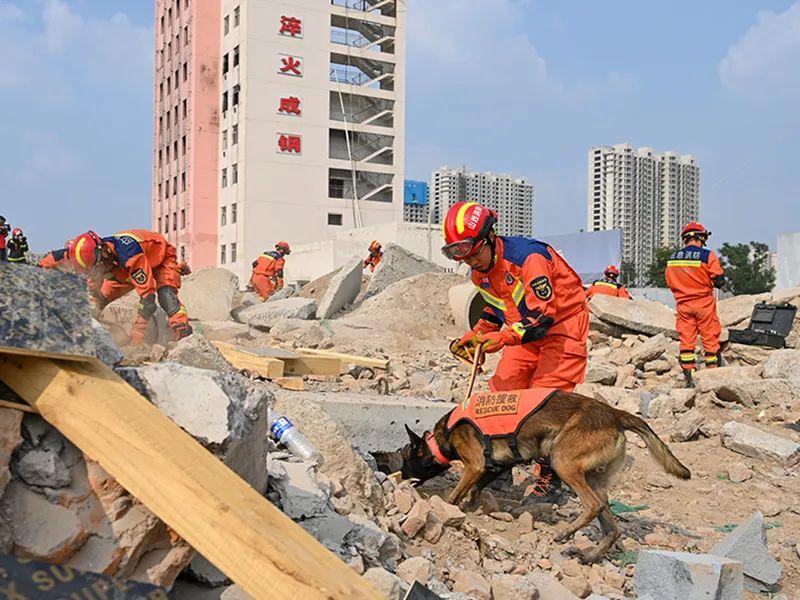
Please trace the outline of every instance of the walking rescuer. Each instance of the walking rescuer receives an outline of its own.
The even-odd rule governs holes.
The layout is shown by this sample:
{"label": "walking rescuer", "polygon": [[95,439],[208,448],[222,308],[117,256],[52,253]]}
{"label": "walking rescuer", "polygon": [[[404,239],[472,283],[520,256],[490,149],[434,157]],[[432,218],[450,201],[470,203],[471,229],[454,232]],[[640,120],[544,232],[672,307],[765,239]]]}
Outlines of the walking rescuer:
{"label": "walking rescuer", "polygon": [[472,270],[470,278],[488,305],[475,326],[457,342],[464,349],[484,342],[484,352],[504,351],[489,385],[493,392],[539,387],[547,387],[570,391],[583,380],[587,359],[586,345],[589,323],[589,312],[581,279],[562,257],[550,246],[534,239],[498,236],[494,230],[497,214],[476,202],[458,202],[448,212],[443,226],[445,243],[442,250],[446,257],[469,265]]}

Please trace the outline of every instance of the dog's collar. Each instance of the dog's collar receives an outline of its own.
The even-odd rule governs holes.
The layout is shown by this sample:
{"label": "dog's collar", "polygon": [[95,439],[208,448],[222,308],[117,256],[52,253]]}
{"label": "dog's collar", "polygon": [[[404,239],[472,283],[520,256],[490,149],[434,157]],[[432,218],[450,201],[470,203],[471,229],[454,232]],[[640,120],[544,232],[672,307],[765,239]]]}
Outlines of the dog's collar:
{"label": "dog's collar", "polygon": [[432,432],[425,432],[424,437],[425,441],[433,456],[439,463],[445,466],[449,465],[451,462],[442,452]]}

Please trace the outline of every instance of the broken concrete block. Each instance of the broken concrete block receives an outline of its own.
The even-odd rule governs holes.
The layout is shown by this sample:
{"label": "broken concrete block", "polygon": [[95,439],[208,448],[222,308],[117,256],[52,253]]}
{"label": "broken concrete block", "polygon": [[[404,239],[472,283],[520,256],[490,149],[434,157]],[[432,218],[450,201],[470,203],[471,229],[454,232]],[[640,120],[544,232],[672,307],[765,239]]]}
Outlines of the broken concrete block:
{"label": "broken concrete block", "polygon": [[631,390],[618,387],[600,387],[596,393],[596,398],[601,401],[620,410],[624,410],[633,414],[641,413],[641,394],[640,390]]}
{"label": "broken concrete block", "polygon": [[423,557],[418,556],[409,558],[398,565],[396,573],[398,577],[410,585],[416,580],[423,584],[427,584],[433,574],[433,564],[428,560]]}
{"label": "broken concrete block", "polygon": [[744,594],[743,587],[743,575],[741,562],[709,554],[693,554],[685,552],[672,552],[653,550],[641,550],[638,554],[638,558],[634,575],[634,589],[638,597],[648,594],[660,600],[698,600],[707,598],[717,600],[741,600]]}
{"label": "broken concrete block", "polygon": [[[800,380],[770,378],[772,379],[756,379],[729,386],[735,388],[736,393],[749,397],[755,405],[776,406],[790,406],[800,399]],[[719,397],[719,389],[716,393]]]}
{"label": "broken concrete block", "polygon": [[362,577],[369,582],[381,593],[382,597],[391,600],[401,600],[401,581],[399,577],[380,567],[374,567],[367,570]]}
{"label": "broken concrete block", "polygon": [[731,421],[723,425],[723,445],[732,451],[758,459],[775,461],[789,467],[800,462],[800,445],[792,440],[774,435],[744,424]]}
{"label": "broken concrete block", "polygon": [[403,557],[400,539],[395,534],[386,532],[379,528],[372,520],[358,514],[352,513],[346,517],[350,528],[344,536],[344,544],[355,547],[367,566],[382,566],[392,571],[396,569],[398,561]]}
{"label": "broken concrete block", "polygon": [[618,376],[617,368],[608,364],[591,361],[589,361],[584,379],[584,383],[597,383],[605,385],[614,385]]}
{"label": "broken concrete block", "polygon": [[697,409],[692,409],[681,416],[675,425],[670,436],[670,441],[685,442],[694,439],[699,435],[700,428],[707,421],[701,411]]}
{"label": "broken concrete block", "polygon": [[736,403],[748,407],[756,406],[752,396],[749,392],[743,385],[735,384],[724,384],[716,388],[714,392],[718,399],[724,402]]}
{"label": "broken concrete block", "polygon": [[784,349],[774,351],[764,365],[763,378],[782,378],[794,380],[800,379],[800,349]]}
{"label": "broken concrete block", "polygon": [[749,321],[756,303],[770,300],[770,293],[752,295],[739,295],[724,299],[717,302],[717,310],[720,321],[724,328],[735,326],[743,322],[742,327],[747,326],[743,321]]}
{"label": "broken concrete block", "polygon": [[208,340],[229,342],[237,339],[249,336],[250,328],[248,325],[232,321],[204,321],[199,323],[195,330],[199,330]]}
{"label": "broken concrete block", "polygon": [[725,557],[742,562],[745,588],[754,592],[766,592],[775,591],[777,583],[781,577],[782,569],[781,564],[770,555],[767,545],[767,535],[764,526],[764,518],[762,513],[756,511],[748,520],[741,524],[718,543],[709,553]]}
{"label": "broken concrete block", "polygon": [[453,591],[464,593],[469,597],[479,600],[490,600],[492,591],[489,582],[481,575],[472,571],[458,570],[452,575],[453,583]]}
{"label": "broken concrete block", "polygon": [[0,346],[21,349],[33,352],[93,356],[95,349],[88,298],[88,288],[85,280],[75,275],[52,269],[46,269],[24,264],[11,264],[0,261],[0,279],[3,283],[4,294],[0,294]]}
{"label": "broken concrete block", "polygon": [[267,456],[267,468],[270,481],[270,488],[279,494],[283,513],[295,520],[300,520],[324,514],[327,510],[330,491],[323,488],[317,478],[315,470],[315,463],[311,461],[284,460],[285,455],[272,453]]}
{"label": "broken concrete block", "polygon": [[672,310],[660,303],[641,299],[630,300],[607,296],[596,295],[589,304],[590,310],[595,316],[608,323],[633,331],[650,335],[661,333],[676,340],[677,336],[675,329],[675,316]]}
{"label": "broken concrete block", "polygon": [[235,372],[234,368],[223,356],[220,352],[206,337],[199,333],[195,333],[178,341],[170,350],[167,355],[167,360],[187,366],[221,372]]}
{"label": "broken concrete block", "polygon": [[444,271],[441,267],[393,243],[389,243],[384,246],[382,260],[371,277],[364,294],[364,300],[381,292],[397,281],[426,272],[439,272]]}
{"label": "broken concrete block", "polygon": [[701,369],[694,374],[694,380],[696,385],[700,392],[714,391],[722,386],[753,380],[759,378],[762,370],[760,366],[726,366],[712,369]]}
{"label": "broken concrete block", "polygon": [[17,482],[12,482],[8,487],[0,503],[0,509],[8,515],[13,531],[14,548],[17,556],[55,563],[62,563],[76,552],[86,540],[87,534],[77,516],[66,508],[48,502],[44,497],[29,490]]}
{"label": "broken concrete block", "polygon": [[42,487],[59,488],[68,486],[71,482],[71,476],[67,467],[56,452],[34,449],[22,455],[18,460],[15,467],[16,474],[29,485]]}
{"label": "broken concrete block", "polygon": [[4,491],[11,478],[9,466],[12,456],[17,447],[22,443],[22,437],[21,430],[23,415],[22,411],[0,408],[0,497],[2,497]]}
{"label": "broken concrete block", "polygon": [[262,386],[256,386],[237,373],[220,373],[167,362],[150,365],[117,369],[119,374],[178,425],[202,444],[261,493],[265,490],[267,477],[265,467],[266,455],[267,403],[273,396]]}
{"label": "broken concrete block", "polygon": [[123,355],[111,335],[108,329],[95,319],[92,319],[91,322],[96,355],[100,361],[104,363],[108,366],[113,367],[122,360]]}
{"label": "broken concrete block", "polygon": [[538,571],[526,576],[531,580],[538,590],[540,600],[579,600],[581,599],[564,586],[551,575],[542,571]]}
{"label": "broken concrete block", "polygon": [[532,579],[526,576],[513,574],[503,574],[494,576],[491,583],[492,595],[492,600],[535,600],[539,599],[539,591]]}
{"label": "broken concrete block", "polygon": [[221,571],[201,555],[196,554],[189,565],[184,572],[195,580],[215,588],[230,585],[230,579]]}
{"label": "broken concrete block", "polygon": [[433,513],[445,526],[456,527],[460,527],[464,522],[466,516],[459,507],[448,503],[438,496],[433,495],[429,500]]}
{"label": "broken concrete block", "polygon": [[317,306],[313,299],[293,297],[271,302],[263,302],[240,310],[234,311],[236,320],[242,323],[255,327],[269,328],[286,319],[311,319],[315,315]]}
{"label": "broken concrete block", "polygon": [[347,305],[353,303],[361,291],[363,268],[362,259],[358,258],[352,260],[340,268],[330,280],[327,288],[317,307],[316,314],[316,319],[330,318]]}
{"label": "broken concrete block", "polygon": [[238,289],[238,277],[227,269],[214,267],[200,270],[182,279],[182,284],[178,295],[185,306],[190,319],[205,321],[224,321],[230,318],[233,301]]}
{"label": "broken concrete block", "polygon": [[431,503],[426,500],[420,499],[413,506],[407,515],[405,520],[401,526],[403,533],[410,538],[413,538],[426,524],[428,517],[432,510]]}
{"label": "broken concrete block", "polygon": [[663,333],[659,333],[637,346],[631,351],[630,358],[630,362],[640,367],[646,363],[657,359],[663,355],[672,343]]}

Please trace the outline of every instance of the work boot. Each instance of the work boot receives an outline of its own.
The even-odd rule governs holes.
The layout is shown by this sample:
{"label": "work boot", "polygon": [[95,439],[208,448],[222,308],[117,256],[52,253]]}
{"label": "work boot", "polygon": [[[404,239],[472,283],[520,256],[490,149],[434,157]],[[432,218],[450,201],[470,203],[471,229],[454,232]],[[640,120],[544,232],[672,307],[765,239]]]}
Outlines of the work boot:
{"label": "work boot", "polygon": [[683,371],[686,384],[686,388],[696,388],[693,378],[693,374],[694,370],[690,369],[686,369]]}
{"label": "work boot", "polygon": [[720,367],[724,366],[722,354],[722,350],[717,351],[717,366]]}

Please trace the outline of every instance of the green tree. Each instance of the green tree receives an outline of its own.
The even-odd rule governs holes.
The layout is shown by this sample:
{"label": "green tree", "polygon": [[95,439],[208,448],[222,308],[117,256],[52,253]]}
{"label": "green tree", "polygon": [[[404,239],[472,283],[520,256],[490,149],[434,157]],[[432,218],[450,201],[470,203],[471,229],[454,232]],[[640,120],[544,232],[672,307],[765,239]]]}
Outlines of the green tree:
{"label": "green tree", "polygon": [[764,293],[771,290],[775,283],[775,272],[773,268],[767,266],[769,255],[769,245],[759,242],[752,241],[748,244],[734,244],[724,243],[719,250],[720,260],[724,269],[727,282],[725,287],[735,295]]}
{"label": "green tree", "polygon": [[648,268],[645,274],[645,282],[647,286],[664,288],[667,287],[665,277],[665,269],[670,255],[678,249],[677,247],[663,247],[655,250],[655,254],[654,259]]}
{"label": "green tree", "polygon": [[620,268],[620,282],[627,286],[631,287],[635,285],[637,281],[637,274],[635,269],[635,265],[631,262],[623,261],[622,260]]}

